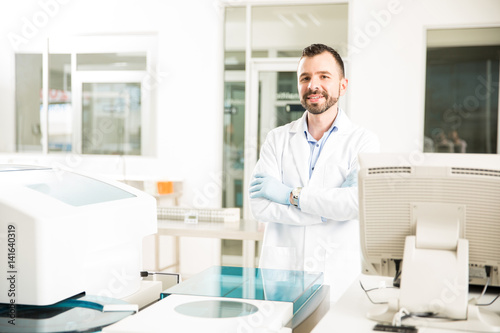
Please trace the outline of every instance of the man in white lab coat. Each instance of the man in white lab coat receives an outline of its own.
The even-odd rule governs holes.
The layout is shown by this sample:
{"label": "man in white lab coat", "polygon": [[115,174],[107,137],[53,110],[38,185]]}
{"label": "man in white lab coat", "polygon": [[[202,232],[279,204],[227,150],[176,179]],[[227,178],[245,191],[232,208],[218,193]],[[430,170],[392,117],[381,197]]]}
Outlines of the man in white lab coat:
{"label": "man in white lab coat", "polygon": [[331,301],[336,301],[361,272],[361,259],[359,237],[357,176],[358,168],[358,153],[363,152],[377,152],[379,148],[378,138],[372,133],[352,123],[343,110],[338,107],[338,99],[345,94],[348,82],[344,75],[343,61],[335,50],[322,44],[314,44],[304,49],[297,69],[298,89],[302,105],[307,110],[300,119],[272,130],[268,135],[261,149],[260,156],[254,171],[250,185],[250,204],[254,217],[266,225],[260,261],[260,268],[268,268],[324,272],[324,282],[331,286]]}

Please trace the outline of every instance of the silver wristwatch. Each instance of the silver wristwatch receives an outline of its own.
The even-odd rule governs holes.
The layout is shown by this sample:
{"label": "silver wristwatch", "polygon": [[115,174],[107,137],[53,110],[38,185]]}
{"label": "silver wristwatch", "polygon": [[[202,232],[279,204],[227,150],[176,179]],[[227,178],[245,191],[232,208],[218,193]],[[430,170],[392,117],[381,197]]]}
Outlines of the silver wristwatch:
{"label": "silver wristwatch", "polygon": [[297,206],[298,206],[299,201],[300,193],[302,189],[302,187],[297,187],[292,190],[292,205]]}

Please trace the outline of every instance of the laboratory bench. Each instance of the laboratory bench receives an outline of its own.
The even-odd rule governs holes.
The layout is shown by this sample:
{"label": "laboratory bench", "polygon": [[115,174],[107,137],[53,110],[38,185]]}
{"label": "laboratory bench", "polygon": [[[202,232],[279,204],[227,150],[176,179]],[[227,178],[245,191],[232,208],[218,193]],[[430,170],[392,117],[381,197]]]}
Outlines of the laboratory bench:
{"label": "laboratory bench", "polygon": [[[375,289],[370,292],[370,297],[373,302],[382,302],[392,297],[398,297],[400,289],[392,288],[392,278],[379,276],[361,274],[359,278],[354,282],[335,304],[332,304],[329,310],[310,333],[342,333],[346,332],[367,333],[375,333],[373,329],[377,322],[368,318],[367,314],[384,306],[380,304],[373,304],[369,299],[361,287],[360,280],[366,290]],[[416,327],[420,333],[476,332],[476,330],[469,329],[464,321],[453,321],[459,328],[454,327],[449,329],[435,327],[438,319],[419,319],[419,323]],[[498,289],[494,292],[488,292],[481,298],[481,302],[487,303],[492,301],[498,293]],[[500,320],[500,300],[487,308],[497,315],[497,321]],[[481,293],[474,291],[469,293],[469,298],[476,297]],[[496,327],[490,332],[500,332],[500,327]],[[405,325],[404,320],[401,324]],[[452,321],[445,321],[449,323]]]}
{"label": "laboratory bench", "polygon": [[[158,231],[155,237],[155,269],[159,271],[173,267],[178,268],[180,251],[179,240],[180,237],[192,237],[211,238],[223,240],[238,240],[242,241],[242,245],[243,267],[255,267],[255,253],[258,241],[263,240],[263,229],[259,227],[259,222],[249,219],[242,219],[236,222],[211,222],[199,221],[194,224],[189,223],[179,220],[174,220],[158,219]],[[173,236],[175,244],[175,264],[165,267],[160,267],[160,254],[159,237],[163,235]]]}

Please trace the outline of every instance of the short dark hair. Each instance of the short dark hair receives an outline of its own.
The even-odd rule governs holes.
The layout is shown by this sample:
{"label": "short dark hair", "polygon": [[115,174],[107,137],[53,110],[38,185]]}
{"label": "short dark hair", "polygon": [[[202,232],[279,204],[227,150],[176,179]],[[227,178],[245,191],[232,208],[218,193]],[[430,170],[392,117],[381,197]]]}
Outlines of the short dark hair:
{"label": "short dark hair", "polygon": [[333,56],[337,63],[341,71],[341,77],[344,78],[345,76],[344,64],[342,59],[338,52],[334,49],[333,48],[323,44],[311,44],[311,45],[303,49],[301,59],[304,57],[312,57],[316,55],[318,55],[324,52],[328,52]]}

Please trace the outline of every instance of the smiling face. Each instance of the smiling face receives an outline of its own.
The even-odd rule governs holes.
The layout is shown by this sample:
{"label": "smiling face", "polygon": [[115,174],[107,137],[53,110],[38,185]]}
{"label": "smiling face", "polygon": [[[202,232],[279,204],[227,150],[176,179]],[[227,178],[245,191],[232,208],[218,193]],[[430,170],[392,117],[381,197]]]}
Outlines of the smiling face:
{"label": "smiling face", "polygon": [[[304,57],[300,60],[297,72],[298,80],[298,89],[300,96],[301,103],[306,110],[313,114],[320,114],[325,112],[337,104],[339,97],[344,95],[347,87],[347,79],[344,78],[335,59],[330,53],[326,51],[311,57]],[[336,106],[333,112],[336,112]]]}

